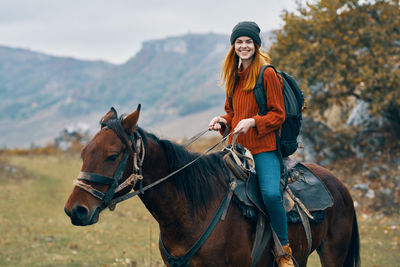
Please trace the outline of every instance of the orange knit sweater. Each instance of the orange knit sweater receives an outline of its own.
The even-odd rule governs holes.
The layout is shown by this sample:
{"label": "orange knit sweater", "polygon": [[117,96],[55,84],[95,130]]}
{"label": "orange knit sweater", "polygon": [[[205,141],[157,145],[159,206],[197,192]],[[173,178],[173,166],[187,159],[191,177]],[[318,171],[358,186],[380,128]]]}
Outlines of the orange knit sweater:
{"label": "orange knit sweater", "polygon": [[[248,68],[242,71],[239,71],[239,81],[232,97],[233,112],[230,105],[227,97],[225,104],[225,110],[227,114],[221,117],[227,120],[227,125],[231,130],[235,128],[238,123],[243,119],[251,118],[255,119],[256,126],[249,129],[246,134],[240,134],[237,139],[237,142],[250,150],[252,154],[276,150],[276,141],[275,130],[279,129],[285,120],[285,111],[281,84],[275,72],[272,68],[267,68],[263,74],[265,91],[267,99],[267,105],[269,112],[265,115],[260,116],[258,113],[259,109],[253,93],[253,91],[243,91],[242,89],[248,72]],[[232,140],[232,136],[229,137],[229,144]]]}

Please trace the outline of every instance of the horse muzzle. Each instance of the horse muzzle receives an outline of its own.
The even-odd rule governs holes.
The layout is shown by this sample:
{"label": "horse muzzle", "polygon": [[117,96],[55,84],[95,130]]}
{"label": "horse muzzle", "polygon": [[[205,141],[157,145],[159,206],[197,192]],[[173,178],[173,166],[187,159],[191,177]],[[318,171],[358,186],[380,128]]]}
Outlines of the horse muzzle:
{"label": "horse muzzle", "polygon": [[76,207],[75,205],[70,213],[65,207],[64,209],[65,213],[70,217],[71,221],[72,224],[78,226],[85,226],[93,224],[97,222],[99,218],[99,214],[101,210],[99,206],[92,212],[84,205],[76,205]]}

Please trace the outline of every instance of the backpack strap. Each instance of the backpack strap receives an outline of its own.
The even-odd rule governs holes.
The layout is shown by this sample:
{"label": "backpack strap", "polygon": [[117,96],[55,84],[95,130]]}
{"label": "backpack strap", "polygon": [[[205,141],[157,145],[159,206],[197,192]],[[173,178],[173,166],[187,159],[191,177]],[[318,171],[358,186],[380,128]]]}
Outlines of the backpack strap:
{"label": "backpack strap", "polygon": [[[264,89],[264,85],[263,74],[268,67],[270,67],[274,69],[275,73],[278,73],[274,66],[272,65],[264,65],[261,70],[258,77],[256,84],[253,90],[253,93],[255,97],[257,104],[259,108],[259,115],[264,115],[268,112],[267,108],[266,97]],[[228,101],[231,109],[233,112],[233,108],[232,97],[228,97]]]}
{"label": "backpack strap", "polygon": [[[274,69],[275,73],[278,73],[274,66],[270,65],[266,65],[262,67],[262,68],[255,86],[253,90],[253,93],[260,111],[257,113],[260,115],[266,115],[268,112],[267,104],[267,100],[264,88],[264,82],[263,75],[265,71],[268,67],[270,67]],[[283,160],[280,142],[279,130],[275,130],[276,141],[276,145],[277,149],[276,152],[280,163],[281,169],[281,174],[285,181],[284,188],[286,187],[288,178],[288,173],[285,164],[284,165]]]}
{"label": "backpack strap", "polygon": [[255,86],[253,90],[253,93],[260,111],[257,113],[260,115],[266,115],[268,111],[267,106],[267,102],[264,87],[264,82],[263,75],[265,71],[268,67],[270,67],[274,69],[275,73],[277,73],[277,71],[273,65],[267,65],[263,66],[258,77],[258,79]]}

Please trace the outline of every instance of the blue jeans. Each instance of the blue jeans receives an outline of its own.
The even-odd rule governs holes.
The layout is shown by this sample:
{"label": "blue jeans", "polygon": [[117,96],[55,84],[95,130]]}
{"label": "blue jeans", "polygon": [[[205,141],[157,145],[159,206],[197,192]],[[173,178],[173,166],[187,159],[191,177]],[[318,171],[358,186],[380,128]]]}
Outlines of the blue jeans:
{"label": "blue jeans", "polygon": [[282,245],[285,245],[289,243],[288,237],[286,212],[283,205],[282,197],[280,191],[280,165],[279,160],[275,152],[271,151],[272,152],[264,152],[253,155],[255,162],[255,167],[258,177],[263,200],[270,217],[272,227],[275,231]]}

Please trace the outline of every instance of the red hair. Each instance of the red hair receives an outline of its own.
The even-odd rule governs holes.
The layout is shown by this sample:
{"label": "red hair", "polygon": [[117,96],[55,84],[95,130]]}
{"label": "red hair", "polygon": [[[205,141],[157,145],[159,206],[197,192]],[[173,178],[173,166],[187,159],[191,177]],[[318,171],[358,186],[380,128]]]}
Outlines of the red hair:
{"label": "red hair", "polygon": [[[236,53],[234,43],[229,50],[224,61],[222,66],[221,75],[222,85],[225,85],[226,90],[228,97],[232,97],[235,88],[237,84],[238,76],[238,68],[239,58]],[[243,90],[247,91],[251,91],[255,85],[261,69],[265,64],[270,64],[271,60],[269,56],[265,52],[261,51],[259,45],[255,43],[255,52],[251,63],[248,68],[249,69]]]}

